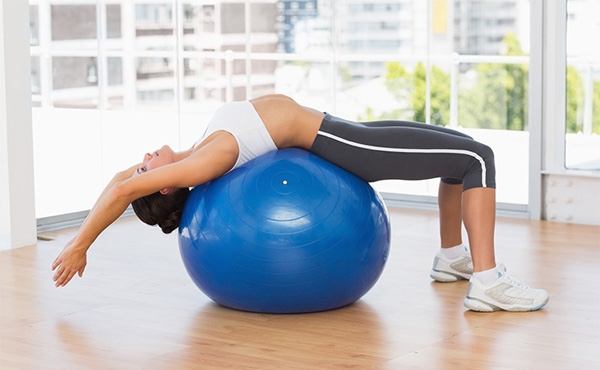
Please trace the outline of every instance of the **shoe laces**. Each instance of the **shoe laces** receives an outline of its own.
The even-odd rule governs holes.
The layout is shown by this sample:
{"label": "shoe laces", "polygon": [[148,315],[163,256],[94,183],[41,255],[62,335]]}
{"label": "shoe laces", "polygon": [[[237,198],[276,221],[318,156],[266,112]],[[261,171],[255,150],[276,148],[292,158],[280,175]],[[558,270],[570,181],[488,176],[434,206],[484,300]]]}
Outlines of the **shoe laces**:
{"label": "shoe laces", "polygon": [[511,285],[521,288],[525,290],[529,290],[530,288],[526,285],[522,283],[506,273],[506,266],[502,263],[498,265],[497,269],[500,273],[503,279],[508,283]]}

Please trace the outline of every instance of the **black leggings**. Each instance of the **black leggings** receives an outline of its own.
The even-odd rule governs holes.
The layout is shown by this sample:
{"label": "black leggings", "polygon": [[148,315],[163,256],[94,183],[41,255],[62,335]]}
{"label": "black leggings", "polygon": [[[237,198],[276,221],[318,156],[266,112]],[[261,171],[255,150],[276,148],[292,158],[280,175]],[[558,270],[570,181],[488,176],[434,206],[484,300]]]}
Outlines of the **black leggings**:
{"label": "black leggings", "polygon": [[443,182],[453,184],[463,184],[463,191],[471,188],[482,187],[495,188],[495,177],[494,154],[489,147],[474,140],[469,136],[453,130],[441,127],[414,122],[396,121],[353,122],[333,116],[327,113],[322,122],[317,136],[311,147],[312,152],[346,170],[369,182],[392,179],[411,180],[420,180],[441,177]]}

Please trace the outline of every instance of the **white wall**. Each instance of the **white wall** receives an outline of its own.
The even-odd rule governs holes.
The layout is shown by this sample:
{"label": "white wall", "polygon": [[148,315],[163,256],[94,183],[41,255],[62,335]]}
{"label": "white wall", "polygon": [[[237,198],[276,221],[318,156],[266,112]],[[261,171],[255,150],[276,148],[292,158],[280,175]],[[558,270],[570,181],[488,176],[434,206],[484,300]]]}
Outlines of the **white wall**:
{"label": "white wall", "polygon": [[[545,54],[543,72],[543,141],[542,174],[543,178],[542,193],[543,201],[542,217],[551,221],[600,225],[600,171],[588,171],[566,170],[564,165],[566,156],[565,147],[565,141],[577,140],[576,134],[570,138],[566,135],[565,124],[566,111],[564,102],[566,101],[566,16],[567,4],[566,0],[544,1],[544,10],[545,14],[543,42]],[[579,156],[579,160],[591,160],[597,156],[589,157],[589,153],[593,151],[594,142],[590,142],[587,149]]]}
{"label": "white wall", "polygon": [[593,176],[566,174],[549,174],[544,176],[543,186],[544,192],[544,211],[543,218],[551,221],[582,224],[596,225],[600,225],[600,177]]}
{"label": "white wall", "polygon": [[19,0],[1,0],[0,5],[0,250],[36,244],[36,227],[34,197],[33,155],[31,115],[30,72],[28,16],[29,6],[27,1]]}

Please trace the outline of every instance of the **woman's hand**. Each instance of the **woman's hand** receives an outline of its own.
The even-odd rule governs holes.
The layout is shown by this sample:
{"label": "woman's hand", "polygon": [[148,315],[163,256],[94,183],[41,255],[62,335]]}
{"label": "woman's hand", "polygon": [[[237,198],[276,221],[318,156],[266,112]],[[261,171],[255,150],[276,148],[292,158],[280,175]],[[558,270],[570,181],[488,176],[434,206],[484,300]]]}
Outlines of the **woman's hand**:
{"label": "woman's hand", "polygon": [[86,254],[87,248],[83,248],[77,245],[74,238],[67,244],[52,265],[52,271],[57,270],[53,278],[56,287],[65,286],[72,279],[75,274],[79,273],[81,278],[86,266]]}

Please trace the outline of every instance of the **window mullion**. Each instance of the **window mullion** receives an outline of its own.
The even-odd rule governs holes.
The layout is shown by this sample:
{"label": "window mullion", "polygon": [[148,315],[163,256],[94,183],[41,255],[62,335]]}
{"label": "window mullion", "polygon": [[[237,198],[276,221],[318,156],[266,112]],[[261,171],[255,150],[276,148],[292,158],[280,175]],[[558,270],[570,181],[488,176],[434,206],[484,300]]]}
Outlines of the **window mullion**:
{"label": "window mullion", "polygon": [[544,88],[543,119],[544,125],[543,129],[544,135],[544,153],[543,170],[549,172],[563,172],[565,168],[565,131],[566,101],[566,0],[545,1],[544,46]]}

